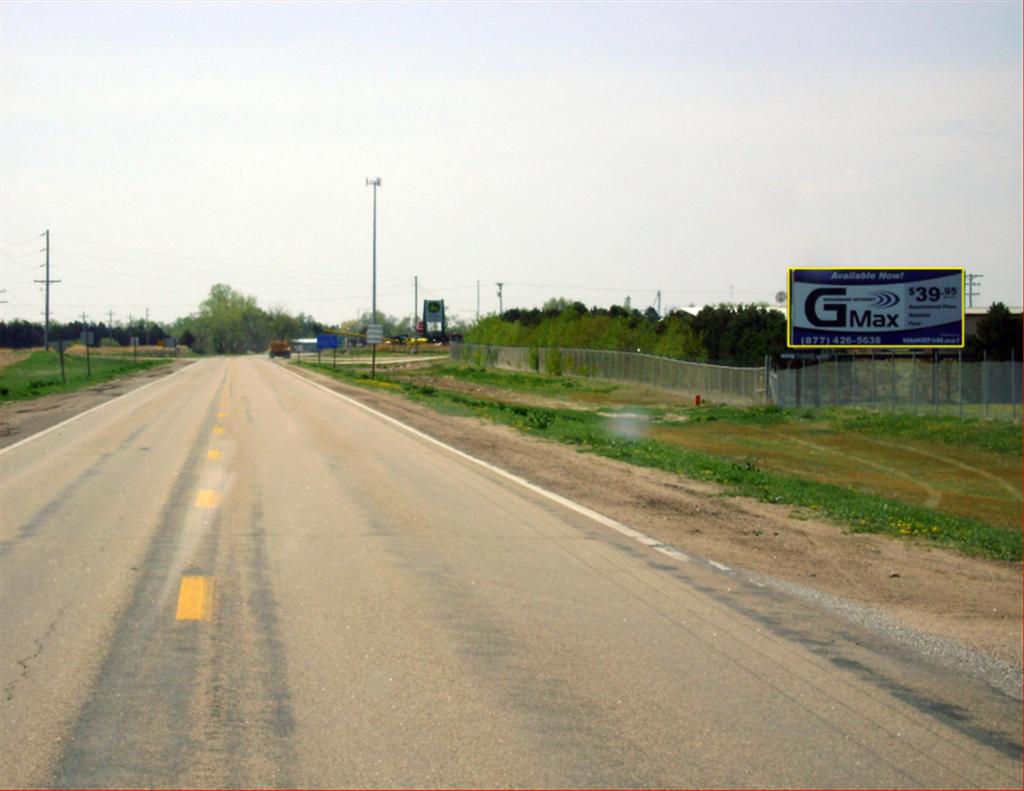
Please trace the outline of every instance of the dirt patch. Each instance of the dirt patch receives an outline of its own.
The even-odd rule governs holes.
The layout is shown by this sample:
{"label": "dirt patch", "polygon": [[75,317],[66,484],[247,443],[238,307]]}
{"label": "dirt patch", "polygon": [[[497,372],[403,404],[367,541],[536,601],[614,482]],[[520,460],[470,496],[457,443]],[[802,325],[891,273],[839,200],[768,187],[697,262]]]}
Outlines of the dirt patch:
{"label": "dirt patch", "polygon": [[0,347],[0,369],[7,367],[28,358],[34,351],[42,351],[42,347],[37,348],[19,349],[12,349],[4,347]]}
{"label": "dirt patch", "polygon": [[874,607],[921,631],[944,637],[1019,666],[1021,659],[1021,565],[973,558],[913,541],[844,532],[841,527],[796,513],[792,507],[772,505],[745,498],[723,496],[722,488],[658,470],[632,466],[524,435],[512,429],[475,418],[444,415],[396,395],[347,385],[301,369],[301,374],[342,392],[460,449],[605,514],[689,553],[739,568],[760,572]]}
{"label": "dirt patch", "polygon": [[27,401],[23,400],[0,403],[0,448],[10,445],[86,410],[117,397],[173,372],[191,363],[191,361],[182,360],[149,369],[141,373],[102,383],[70,393],[50,395]]}

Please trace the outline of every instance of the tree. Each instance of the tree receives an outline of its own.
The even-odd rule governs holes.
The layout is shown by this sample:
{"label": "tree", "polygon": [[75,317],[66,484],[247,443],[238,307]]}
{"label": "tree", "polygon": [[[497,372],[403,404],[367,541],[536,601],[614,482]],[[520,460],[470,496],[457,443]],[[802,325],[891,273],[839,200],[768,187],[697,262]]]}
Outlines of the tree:
{"label": "tree", "polygon": [[212,285],[209,295],[201,304],[191,323],[191,329],[196,339],[196,349],[202,353],[239,354],[248,351],[261,351],[268,345],[272,331],[267,315],[259,308],[254,297],[245,295],[224,284]]}
{"label": "tree", "polygon": [[993,303],[987,313],[979,320],[975,336],[969,339],[967,345],[968,355],[979,356],[984,352],[990,360],[1009,360],[1012,352],[1014,359],[1021,360],[1022,348],[1022,317],[1011,313],[1002,302]]}

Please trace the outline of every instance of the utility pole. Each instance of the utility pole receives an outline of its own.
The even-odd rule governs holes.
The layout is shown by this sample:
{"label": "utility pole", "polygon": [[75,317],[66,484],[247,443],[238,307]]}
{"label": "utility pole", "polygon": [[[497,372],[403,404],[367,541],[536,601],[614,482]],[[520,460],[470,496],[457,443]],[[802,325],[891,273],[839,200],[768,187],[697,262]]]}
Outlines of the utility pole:
{"label": "utility pole", "polygon": [[657,312],[660,319],[662,312],[662,306],[661,293],[660,288],[657,292]]}
{"label": "utility pole", "polygon": [[108,329],[109,337],[113,339],[113,313],[112,309],[108,309]]}
{"label": "utility pole", "polygon": [[[372,179],[366,178],[366,185],[373,186],[373,216],[372,249],[372,319],[371,324],[377,325],[376,290],[376,257],[377,203],[377,190],[381,183],[380,177]],[[376,343],[372,344],[371,379],[375,378]]]}
{"label": "utility pole", "polygon": [[82,334],[83,340],[86,350],[87,372],[87,378],[91,378],[91,365],[89,347],[89,334],[87,320],[87,315],[84,310],[81,315],[83,326]]}
{"label": "utility pole", "polygon": [[417,326],[418,324],[418,276],[414,276],[414,308],[413,323],[411,335],[415,338],[418,334]]}
{"label": "utility pole", "polygon": [[500,282],[496,284],[498,289],[497,295],[499,299],[499,319],[503,312],[503,285],[505,284]]}
{"label": "utility pole", "polygon": [[34,280],[35,283],[45,283],[44,342],[44,347],[49,352],[49,331],[50,309],[50,285],[53,283],[60,283],[60,280],[50,280],[50,254],[49,231],[48,228],[44,233],[46,241],[45,251],[46,255],[45,264],[45,280]]}
{"label": "utility pole", "polygon": [[480,316],[480,282],[478,279],[476,282],[476,321],[479,322]]}
{"label": "utility pole", "polygon": [[974,307],[974,296],[980,296],[980,281],[984,275],[978,274],[967,274],[965,279],[967,288],[966,294],[967,300],[967,307]]}
{"label": "utility pole", "polygon": [[148,306],[145,310],[145,323],[146,345],[148,346],[150,343],[150,335],[149,312]]}

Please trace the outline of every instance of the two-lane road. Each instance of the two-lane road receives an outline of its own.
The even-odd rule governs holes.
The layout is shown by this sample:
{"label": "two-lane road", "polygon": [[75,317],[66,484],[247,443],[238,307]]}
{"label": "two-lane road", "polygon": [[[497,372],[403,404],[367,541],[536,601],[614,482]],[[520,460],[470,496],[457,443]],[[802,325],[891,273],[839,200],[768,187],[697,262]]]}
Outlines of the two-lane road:
{"label": "two-lane road", "polygon": [[3,786],[613,786],[1017,786],[1021,784],[1019,745],[953,727],[907,698],[785,637],[711,594],[729,579],[698,561],[671,558],[304,381],[282,365],[261,358],[205,359],[138,393],[3,453],[0,541],[0,777]]}

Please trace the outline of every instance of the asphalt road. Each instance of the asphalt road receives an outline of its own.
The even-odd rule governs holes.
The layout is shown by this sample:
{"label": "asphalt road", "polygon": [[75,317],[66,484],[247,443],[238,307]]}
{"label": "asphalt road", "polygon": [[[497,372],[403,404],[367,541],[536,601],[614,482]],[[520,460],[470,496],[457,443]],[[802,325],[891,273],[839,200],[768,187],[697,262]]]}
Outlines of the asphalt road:
{"label": "asphalt road", "polygon": [[957,718],[830,660],[715,595],[732,584],[728,576],[695,560],[673,558],[354,406],[263,358],[207,359],[3,454],[0,541],[0,785],[61,787],[416,786],[662,787],[737,786],[1021,787],[1020,743],[956,727]]}

